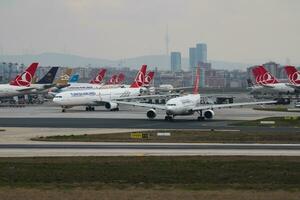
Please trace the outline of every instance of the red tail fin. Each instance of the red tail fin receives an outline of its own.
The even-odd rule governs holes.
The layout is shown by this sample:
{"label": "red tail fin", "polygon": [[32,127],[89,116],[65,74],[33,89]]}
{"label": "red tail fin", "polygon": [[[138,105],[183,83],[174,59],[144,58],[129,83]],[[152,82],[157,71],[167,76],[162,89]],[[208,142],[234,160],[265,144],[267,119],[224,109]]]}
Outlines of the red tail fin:
{"label": "red tail fin", "polygon": [[115,84],[122,84],[125,79],[125,75],[123,73],[119,73],[119,74],[116,79],[115,82]]}
{"label": "red tail fin", "polygon": [[89,82],[92,84],[99,84],[103,81],[106,71],[106,69],[101,69],[98,74],[94,79]]}
{"label": "red tail fin", "polygon": [[265,84],[272,84],[279,83],[279,81],[269,72],[262,66],[257,67],[259,68],[261,76],[262,83]]}
{"label": "red tail fin", "polygon": [[155,72],[151,71],[149,72],[148,72],[145,78],[144,85],[145,86],[149,86],[154,77],[154,73]]}
{"label": "red tail fin", "polygon": [[260,77],[261,71],[260,73],[260,68],[256,67],[252,69],[252,73],[253,73],[255,79],[255,83],[257,84],[261,84],[261,79],[260,81],[261,75]]}
{"label": "red tail fin", "polygon": [[30,86],[31,83],[33,79],[35,73],[38,66],[38,63],[33,63],[21,74],[17,75],[17,76],[14,80],[10,82],[10,85],[21,86],[26,86],[26,87]]}
{"label": "red tail fin", "polygon": [[137,88],[140,87],[144,84],[146,71],[147,67],[147,65],[142,65],[141,68],[137,74],[135,79],[131,86],[129,87],[133,88]]}
{"label": "red tail fin", "polygon": [[285,70],[287,74],[289,80],[291,84],[298,85],[300,84],[300,71],[296,71],[298,70],[293,66],[285,66]]}
{"label": "red tail fin", "polygon": [[108,80],[107,84],[111,84],[109,85],[114,84],[115,84],[115,81],[117,77],[117,75],[112,75],[110,79]]}
{"label": "red tail fin", "polygon": [[197,67],[196,76],[194,84],[193,94],[199,94],[199,88],[200,74],[200,67]]}

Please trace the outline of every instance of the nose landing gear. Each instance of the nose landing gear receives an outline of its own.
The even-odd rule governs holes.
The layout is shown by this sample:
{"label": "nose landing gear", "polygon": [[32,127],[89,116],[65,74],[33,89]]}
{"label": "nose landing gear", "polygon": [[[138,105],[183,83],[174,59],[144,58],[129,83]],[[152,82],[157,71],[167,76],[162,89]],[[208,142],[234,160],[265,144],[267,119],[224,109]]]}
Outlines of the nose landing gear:
{"label": "nose landing gear", "polygon": [[198,110],[199,115],[197,119],[199,121],[204,121],[205,120],[205,116],[204,118],[203,114],[201,109],[199,112]]}

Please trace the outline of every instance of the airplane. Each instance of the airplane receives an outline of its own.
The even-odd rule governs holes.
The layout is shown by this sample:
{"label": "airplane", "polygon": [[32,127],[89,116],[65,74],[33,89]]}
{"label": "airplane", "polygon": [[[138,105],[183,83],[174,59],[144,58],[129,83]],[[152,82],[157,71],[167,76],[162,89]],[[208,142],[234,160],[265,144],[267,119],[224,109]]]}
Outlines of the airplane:
{"label": "airplane", "polygon": [[97,88],[89,90],[79,90],[67,91],[59,93],[54,97],[53,102],[61,106],[62,108],[62,112],[66,112],[66,109],[76,106],[86,106],[86,111],[93,111],[95,110],[94,106],[100,105],[104,103],[106,109],[113,111],[118,111],[119,109],[118,104],[113,102],[115,100],[122,100],[136,98],[146,98],[141,96],[140,96],[143,90],[141,87],[143,86],[147,65],[142,65],[140,70],[138,72],[134,81],[129,88],[109,88],[105,89]]}
{"label": "airplane", "polygon": [[285,66],[285,70],[287,74],[290,84],[287,84],[292,87],[298,91],[300,90],[300,71],[299,71],[293,66]]}
{"label": "airplane", "polygon": [[89,82],[92,84],[101,84],[104,79],[106,73],[106,69],[100,69],[100,71],[99,71],[97,76]]}
{"label": "airplane", "polygon": [[256,85],[253,85],[255,86],[251,88],[252,90],[252,92],[272,92],[290,94],[296,92],[294,91],[296,90],[285,83],[281,83],[269,72],[262,66],[259,66],[252,69],[252,72],[255,78]]}
{"label": "airplane", "polygon": [[54,86],[55,84],[53,82],[55,77],[58,70],[58,67],[52,67],[40,80],[30,85],[36,89],[36,93],[42,93],[46,90]]}
{"label": "airplane", "polygon": [[36,87],[32,87],[32,85],[31,83],[33,79],[35,73],[38,66],[38,63],[32,63],[25,71],[18,75],[17,75],[15,79],[9,82],[11,83],[7,84],[1,84],[0,87],[0,97],[10,97],[27,94],[31,93],[31,92],[36,90]]}
{"label": "airplane", "polygon": [[193,94],[188,94],[183,96],[172,98],[167,101],[165,105],[152,104],[135,102],[127,102],[118,100],[113,102],[117,104],[120,104],[136,106],[149,108],[150,109],[146,112],[146,116],[150,119],[154,119],[156,116],[156,109],[165,110],[166,112],[165,120],[169,120],[169,121],[173,120],[175,116],[184,115],[192,115],[195,113],[199,114],[198,120],[201,121],[207,119],[212,119],[215,114],[213,109],[217,108],[221,108],[237,106],[255,105],[264,104],[269,104],[276,103],[276,101],[251,102],[241,103],[219,104],[200,104],[201,100],[199,92],[200,68],[197,68],[196,77],[193,90]]}
{"label": "airplane", "polygon": [[72,75],[68,82],[69,83],[77,83],[79,79],[79,74],[75,74],[73,75]]}

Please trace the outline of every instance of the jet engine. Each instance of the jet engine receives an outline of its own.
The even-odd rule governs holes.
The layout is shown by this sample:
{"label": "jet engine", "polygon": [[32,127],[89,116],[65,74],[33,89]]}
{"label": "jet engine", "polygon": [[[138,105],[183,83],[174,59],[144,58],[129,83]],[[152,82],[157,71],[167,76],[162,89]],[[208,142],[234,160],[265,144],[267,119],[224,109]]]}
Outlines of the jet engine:
{"label": "jet engine", "polygon": [[204,112],[204,117],[208,119],[212,119],[213,118],[215,114],[213,110],[208,110]]}
{"label": "jet engine", "polygon": [[157,114],[156,115],[156,110],[155,109],[152,109],[148,110],[146,114],[149,119],[154,119],[155,118]]}
{"label": "jet engine", "polygon": [[117,103],[110,102],[106,102],[108,103],[105,103],[105,108],[112,111],[118,111],[119,110],[118,105]]}

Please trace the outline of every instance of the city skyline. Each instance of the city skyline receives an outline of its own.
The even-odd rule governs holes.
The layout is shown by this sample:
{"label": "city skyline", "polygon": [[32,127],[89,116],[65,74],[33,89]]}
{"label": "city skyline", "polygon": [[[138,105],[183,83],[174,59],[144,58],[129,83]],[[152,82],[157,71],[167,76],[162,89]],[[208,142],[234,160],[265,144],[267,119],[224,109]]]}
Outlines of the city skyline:
{"label": "city skyline", "polygon": [[300,63],[298,53],[300,28],[297,20],[300,16],[297,11],[300,7],[300,2],[293,0],[282,1],[278,0],[255,1],[241,0],[218,1],[214,0],[188,1],[179,0],[151,1],[122,0],[111,1],[105,0],[99,1],[89,0],[85,1],[73,0],[58,1],[32,0],[25,1],[15,0],[2,0],[0,4],[0,21],[3,27],[0,37],[0,54],[4,55],[19,54],[38,54],[46,52],[68,53],[82,56],[106,59],[121,59],[147,55],[165,55],[165,37],[167,24],[170,39],[169,50],[181,52],[182,56],[188,58],[189,48],[198,43],[205,43],[209,46],[208,51],[208,60],[219,60],[248,63],[258,63],[272,60],[276,62],[296,64]]}

